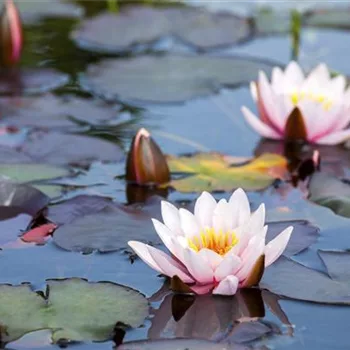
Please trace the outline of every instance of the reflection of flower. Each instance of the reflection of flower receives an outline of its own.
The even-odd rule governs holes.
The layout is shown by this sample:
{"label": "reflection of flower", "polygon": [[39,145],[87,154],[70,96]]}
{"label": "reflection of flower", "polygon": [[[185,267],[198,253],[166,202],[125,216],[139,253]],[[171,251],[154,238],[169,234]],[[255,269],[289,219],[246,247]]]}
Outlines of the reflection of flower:
{"label": "reflection of flower", "polygon": [[284,72],[278,67],[273,69],[271,83],[263,72],[260,72],[258,83],[251,83],[251,89],[252,95],[257,104],[260,120],[248,109],[243,106],[242,111],[246,119],[253,129],[266,138],[275,139],[303,139],[311,143],[324,144],[337,144],[343,142],[350,137],[350,129],[343,130],[350,124],[350,89],[345,90],[346,80],[344,76],[331,77],[326,65],[321,64],[317,67],[306,77],[296,62],[291,62]]}
{"label": "reflection of flower", "polygon": [[191,290],[198,294],[205,294],[213,290],[213,294],[234,295],[239,287],[248,287],[256,284],[260,281],[264,268],[273,263],[283,252],[289,240],[293,228],[289,227],[266,245],[265,240],[267,229],[265,225],[265,207],[263,203],[255,212],[251,214],[248,198],[242,189],[238,189],[232,195],[228,202],[223,199],[218,202],[207,192],[203,192],[195,203],[194,214],[185,209],[178,209],[168,202],[162,202],[162,215],[164,224],[153,218],[153,222],[158,235],[174,257],[169,256],[160,250],[140,242],[130,241],[129,244],[141,259],[154,269],[167,276],[172,277],[177,276],[184,282],[190,285]]}

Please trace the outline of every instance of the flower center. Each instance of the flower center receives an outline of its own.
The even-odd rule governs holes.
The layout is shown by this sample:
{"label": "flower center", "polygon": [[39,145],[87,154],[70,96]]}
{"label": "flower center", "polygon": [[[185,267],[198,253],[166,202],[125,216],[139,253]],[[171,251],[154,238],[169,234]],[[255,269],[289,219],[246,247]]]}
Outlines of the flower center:
{"label": "flower center", "polygon": [[220,255],[224,255],[234,246],[238,243],[238,239],[236,235],[233,231],[228,231],[224,232],[221,230],[217,232],[214,228],[206,228],[201,230],[199,236],[193,236],[192,238],[188,238],[188,244],[190,248],[197,252],[204,248],[209,249],[215,252]]}
{"label": "flower center", "polygon": [[333,103],[331,99],[330,99],[326,96],[321,94],[317,94],[310,92],[301,91],[299,92],[293,92],[290,94],[290,98],[294,106],[295,106],[300,102],[306,99],[311,101],[320,103],[325,110],[327,111],[331,108]]}

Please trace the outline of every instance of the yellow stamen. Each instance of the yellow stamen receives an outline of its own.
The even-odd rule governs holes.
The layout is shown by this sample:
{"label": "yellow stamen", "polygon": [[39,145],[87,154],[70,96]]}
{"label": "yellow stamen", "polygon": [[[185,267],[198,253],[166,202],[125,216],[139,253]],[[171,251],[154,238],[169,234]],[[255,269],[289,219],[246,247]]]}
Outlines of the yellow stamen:
{"label": "yellow stamen", "polygon": [[212,250],[220,255],[224,255],[233,247],[238,243],[238,239],[235,233],[231,231],[224,232],[221,230],[217,232],[212,228],[206,228],[201,230],[198,236],[195,236],[191,238],[188,238],[188,244],[191,249],[197,252],[204,248]]}
{"label": "yellow stamen", "polygon": [[333,101],[325,96],[326,95],[315,94],[311,92],[300,91],[295,91],[290,94],[290,98],[294,106],[295,106],[300,102],[305,99],[320,103],[325,110],[327,111],[332,107]]}

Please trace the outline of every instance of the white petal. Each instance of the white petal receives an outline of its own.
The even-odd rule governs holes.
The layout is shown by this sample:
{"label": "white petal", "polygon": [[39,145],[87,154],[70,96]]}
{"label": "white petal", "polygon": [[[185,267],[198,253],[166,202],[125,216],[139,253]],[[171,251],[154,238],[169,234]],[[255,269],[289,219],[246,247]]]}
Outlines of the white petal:
{"label": "white petal", "polygon": [[269,266],[270,265],[275,261],[278,259],[285,249],[289,241],[293,228],[292,226],[291,226],[287,228],[271,241],[267,244],[264,251],[265,255],[265,267]]}
{"label": "white petal", "polygon": [[285,70],[285,78],[284,83],[289,86],[293,89],[299,89],[305,78],[302,70],[299,65],[299,64],[294,61],[291,61],[288,65]]}
{"label": "white petal", "polygon": [[217,287],[213,290],[213,294],[220,295],[228,295],[226,296],[234,295],[236,292],[238,288],[239,281],[237,277],[235,276],[228,276],[223,280],[221,281]]}
{"label": "white petal", "polygon": [[320,64],[313,70],[311,72],[308,76],[304,82],[302,89],[306,91],[319,91],[325,86],[329,84],[330,79],[330,75],[328,69],[326,65],[322,63],[323,64]]}
{"label": "white petal", "polygon": [[225,199],[221,199],[217,204],[214,211],[213,216],[213,228],[214,228],[216,232],[226,232],[232,229],[232,220],[233,222],[231,206],[229,205]]}
{"label": "white petal", "polygon": [[247,108],[244,105],[241,109],[241,110],[246,120],[255,131],[259,134],[266,138],[275,139],[280,139],[283,137],[280,135],[274,130],[271,127],[264,123]]}
{"label": "white petal", "polygon": [[141,259],[148,265],[153,269],[161,273],[163,273],[162,269],[155,263],[148,250],[146,244],[136,241],[129,241],[128,244]]}
{"label": "white petal", "polygon": [[197,221],[195,216],[192,213],[185,209],[181,208],[180,210],[179,208],[179,213],[181,224],[182,231],[183,231],[186,237],[190,238],[199,234],[200,232],[200,227]]}
{"label": "white petal", "polygon": [[315,141],[318,144],[332,145],[339,144],[344,142],[348,139],[350,138],[350,129],[346,129],[348,130],[339,131],[332,133],[326,136],[320,138]]}
{"label": "white petal", "polygon": [[198,222],[203,228],[206,227],[212,227],[212,219],[213,213],[217,203],[213,196],[209,193],[207,192],[203,192],[198,198],[196,201],[194,209],[194,214]]}
{"label": "white petal", "polygon": [[284,72],[279,67],[275,67],[272,71],[271,84],[274,91],[276,94],[283,92],[285,88],[284,80]]}
{"label": "white petal", "polygon": [[179,213],[177,208],[172,204],[168,202],[162,200],[161,205],[161,211],[164,224],[171,230],[175,233],[180,234],[182,233],[181,228]]}
{"label": "white petal", "polygon": [[214,276],[216,281],[221,281],[227,277],[229,275],[234,275],[237,271],[241,263],[241,259],[237,256],[235,254],[229,253],[231,254],[226,254],[226,255],[219,266],[215,269]]}
{"label": "white petal", "polygon": [[248,198],[246,194],[243,189],[239,188],[238,189],[234,191],[229,200],[229,204],[231,208],[233,217],[232,228],[236,228],[236,227],[240,226],[248,221],[250,217],[250,206]]}
{"label": "white petal", "polygon": [[329,89],[328,93],[330,94],[327,96],[337,100],[339,99],[343,99],[346,85],[346,80],[344,76],[340,75],[331,80]]}
{"label": "white petal", "polygon": [[250,90],[252,97],[255,103],[256,101],[257,103],[258,97],[257,86],[256,82],[251,82],[250,85]]}
{"label": "white petal", "polygon": [[213,282],[213,271],[210,266],[209,262],[203,258],[203,256],[195,252],[190,249],[186,249],[184,252],[184,261],[187,269],[195,280],[202,284],[207,284]]}
{"label": "white petal", "polygon": [[198,254],[205,260],[206,260],[214,272],[217,267],[223,260],[222,256],[211,250],[206,248],[202,248],[197,254]]}

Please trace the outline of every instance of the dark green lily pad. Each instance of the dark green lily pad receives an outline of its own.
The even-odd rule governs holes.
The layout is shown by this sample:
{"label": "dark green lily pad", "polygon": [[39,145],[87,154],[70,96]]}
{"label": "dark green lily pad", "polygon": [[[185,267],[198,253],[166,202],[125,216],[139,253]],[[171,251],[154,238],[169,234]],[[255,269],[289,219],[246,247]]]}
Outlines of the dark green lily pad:
{"label": "dark green lily pad", "polygon": [[80,79],[81,84],[84,89],[111,101],[115,100],[153,102],[181,102],[195,97],[211,95],[224,86],[234,87],[240,84],[248,83],[256,78],[259,70],[263,70],[269,74],[273,64],[248,58],[228,58],[204,56],[169,56],[142,56],[125,59],[108,59],[89,66],[86,73],[81,74]]}
{"label": "dark green lily pad", "polygon": [[30,135],[30,137],[22,148],[22,151],[27,154],[38,163],[44,163],[61,165],[70,164],[88,164],[95,160],[108,161],[119,161],[123,159],[124,155],[120,147],[114,144],[101,139],[81,135],[65,134],[54,132],[38,132]]}
{"label": "dark green lily pad", "polygon": [[346,217],[350,217],[350,184],[342,181],[334,176],[321,172],[314,174],[310,179],[308,188],[309,192],[309,200],[310,200],[318,204],[329,208],[337,214]]}
{"label": "dark green lily pad", "polygon": [[143,208],[126,207],[116,203],[105,207],[99,212],[77,218],[71,222],[60,227],[54,232],[54,243],[66,250],[90,253],[96,250],[102,252],[107,252],[127,249],[127,243],[130,239],[156,244],[161,242],[153,226],[151,219],[153,217],[158,218],[160,214],[160,199],[154,202],[152,200],[147,208],[147,202]]}
{"label": "dark green lily pad", "polygon": [[242,345],[222,343],[217,343],[201,339],[160,339],[158,340],[145,340],[129,342],[123,344],[116,348],[116,350],[165,350],[163,349],[172,350],[248,350],[249,348]]}
{"label": "dark green lily pad", "polygon": [[[108,13],[102,13],[95,17],[84,20],[71,35],[79,47],[89,50],[107,53],[119,53],[131,51],[140,47],[147,48],[159,39],[171,36],[203,50],[223,46],[232,45],[248,37],[251,30],[247,20],[228,13],[211,13],[202,9],[195,10],[188,8],[153,8],[141,6],[123,8],[118,14]],[[123,35],[105,35],[109,31],[115,33],[123,33]]]}
{"label": "dark green lily pad", "polygon": [[[2,333],[2,342],[8,342],[14,340],[31,331],[42,329],[51,329],[53,343],[63,339],[74,341],[90,340],[95,341],[104,341],[112,338],[114,326],[119,322],[132,327],[137,327],[141,325],[148,314],[148,303],[146,298],[136,291],[121,285],[106,282],[90,283],[85,280],[75,278],[63,280],[49,280],[46,295],[46,299],[31,290],[30,285],[13,286],[9,285],[0,285],[0,322],[6,332]],[[12,311],[16,304],[16,312]]]}
{"label": "dark green lily pad", "polygon": [[[308,268],[285,257],[281,257],[280,259],[266,269],[262,280],[260,284],[260,288],[265,288],[274,293],[289,298],[320,303],[331,304],[343,304],[350,305],[350,285],[348,280],[340,282],[339,278],[348,276],[348,274],[339,273],[334,281],[327,274]],[[330,274],[334,276],[334,266],[339,263],[332,260],[338,256],[335,252],[331,257],[322,255],[327,266],[331,266],[329,270]],[[348,256],[342,256],[342,263],[344,264],[341,271],[350,269],[350,253],[340,253]]]}
{"label": "dark green lily pad", "polygon": [[311,26],[320,27],[327,27],[343,29],[350,29],[350,12],[349,8],[342,9],[336,8],[332,8],[327,10],[326,9],[322,10],[322,9],[314,11],[307,16],[305,21],[307,25]]}
{"label": "dark green lily pad", "polygon": [[[58,0],[32,0],[30,1],[17,1],[16,4],[19,11],[22,19],[25,24],[30,24],[44,17],[64,17],[75,18],[82,17],[84,13],[83,9],[74,3],[70,3],[66,1]],[[0,6],[2,6],[5,0],[0,0]]]}
{"label": "dark green lily pad", "polygon": [[28,69],[0,70],[0,95],[26,95],[44,93],[63,86],[69,81],[68,75],[49,68],[42,68],[38,69]]}
{"label": "dark green lily pad", "polygon": [[118,106],[106,104],[103,101],[69,96],[59,97],[52,94],[46,94],[42,96],[28,97],[29,96],[20,97],[4,97],[0,98],[0,109],[3,121],[10,125],[22,127],[27,126],[32,126],[40,128],[67,127],[73,127],[77,125],[71,118],[81,122],[85,122],[91,124],[101,124],[118,117],[119,110]]}

